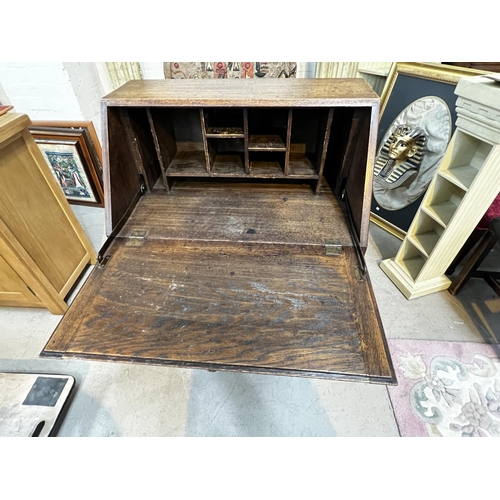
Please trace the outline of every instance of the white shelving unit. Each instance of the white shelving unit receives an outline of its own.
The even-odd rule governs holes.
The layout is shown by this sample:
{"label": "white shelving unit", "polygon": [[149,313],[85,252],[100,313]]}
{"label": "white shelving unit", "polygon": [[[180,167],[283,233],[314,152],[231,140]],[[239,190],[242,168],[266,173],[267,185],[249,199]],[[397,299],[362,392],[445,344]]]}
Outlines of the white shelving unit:
{"label": "white shelving unit", "polygon": [[444,274],[458,252],[474,229],[489,206],[500,191],[500,84],[486,77],[481,76],[460,79],[455,92],[459,96],[456,103],[457,117],[456,130],[437,173],[431,184],[395,258],[382,261],[381,268],[409,300],[448,288],[451,282]]}

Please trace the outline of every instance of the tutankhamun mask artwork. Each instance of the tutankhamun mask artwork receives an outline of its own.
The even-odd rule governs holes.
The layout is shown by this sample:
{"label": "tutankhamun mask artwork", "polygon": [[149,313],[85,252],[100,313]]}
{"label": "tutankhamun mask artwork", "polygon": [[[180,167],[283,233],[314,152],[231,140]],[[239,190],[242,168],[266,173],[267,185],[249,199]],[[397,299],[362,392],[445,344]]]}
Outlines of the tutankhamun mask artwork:
{"label": "tutankhamun mask artwork", "polygon": [[393,189],[399,186],[409,179],[417,174],[424,156],[424,148],[427,140],[427,136],[424,130],[418,127],[405,124],[397,127],[384,143],[376,160],[374,171],[374,181],[387,189]]}

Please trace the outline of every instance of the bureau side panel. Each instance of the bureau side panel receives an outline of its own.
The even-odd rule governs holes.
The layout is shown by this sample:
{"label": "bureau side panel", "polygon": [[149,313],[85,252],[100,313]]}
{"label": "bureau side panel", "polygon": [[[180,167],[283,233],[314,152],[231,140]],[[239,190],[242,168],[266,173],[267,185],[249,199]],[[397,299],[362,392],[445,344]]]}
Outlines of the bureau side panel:
{"label": "bureau side panel", "polygon": [[143,184],[143,179],[137,170],[131,150],[131,146],[127,139],[128,134],[126,129],[128,120],[124,119],[125,110],[118,108],[107,107],[104,103],[102,108],[103,122],[103,154],[106,221],[106,234],[110,235],[136,198]]}

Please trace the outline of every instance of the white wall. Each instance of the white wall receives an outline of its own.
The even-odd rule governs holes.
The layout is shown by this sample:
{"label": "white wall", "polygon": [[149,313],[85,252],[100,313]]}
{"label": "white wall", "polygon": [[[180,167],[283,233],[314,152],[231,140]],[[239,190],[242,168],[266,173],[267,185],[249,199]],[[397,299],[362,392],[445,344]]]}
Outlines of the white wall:
{"label": "white wall", "polygon": [[17,112],[26,113],[33,120],[92,120],[100,136],[99,102],[104,94],[104,89],[97,70],[96,63],[30,62],[17,63],[0,63],[0,83],[6,96]]}
{"label": "white wall", "polygon": [[17,112],[27,113],[32,120],[55,120],[60,119],[77,120],[83,118],[79,105],[71,85],[68,74],[65,70],[62,62],[44,63],[0,63],[0,81],[9,99]]}
{"label": "white wall", "polygon": [[163,62],[140,62],[140,64],[144,79],[164,79]]}
{"label": "white wall", "polygon": [[82,115],[84,120],[92,120],[100,138],[101,136],[100,102],[105,93],[104,86],[102,85],[96,63],[92,62],[65,62],[63,65],[69,76],[70,81],[81,110]]}
{"label": "white wall", "polygon": [[315,78],[316,68],[316,63],[314,62],[298,62],[297,65],[297,78]]}

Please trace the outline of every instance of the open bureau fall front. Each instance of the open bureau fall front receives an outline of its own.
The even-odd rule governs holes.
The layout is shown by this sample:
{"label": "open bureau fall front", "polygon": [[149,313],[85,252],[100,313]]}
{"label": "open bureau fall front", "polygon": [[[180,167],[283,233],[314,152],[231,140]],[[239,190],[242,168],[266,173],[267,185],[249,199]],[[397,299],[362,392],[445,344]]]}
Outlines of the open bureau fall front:
{"label": "open bureau fall front", "polygon": [[379,98],[363,79],[277,79],[265,81],[251,80],[197,80],[131,81],[107,96],[102,101],[106,229],[108,239],[99,253],[98,263],[42,352],[42,357],[71,357],[281,375],[395,383],[394,371],[363,256],[367,246],[372,175],[378,119]]}

